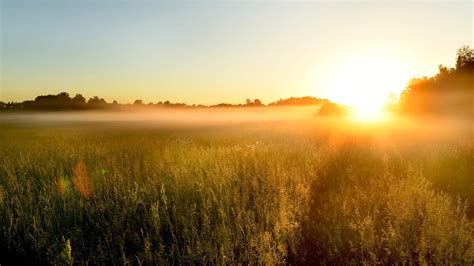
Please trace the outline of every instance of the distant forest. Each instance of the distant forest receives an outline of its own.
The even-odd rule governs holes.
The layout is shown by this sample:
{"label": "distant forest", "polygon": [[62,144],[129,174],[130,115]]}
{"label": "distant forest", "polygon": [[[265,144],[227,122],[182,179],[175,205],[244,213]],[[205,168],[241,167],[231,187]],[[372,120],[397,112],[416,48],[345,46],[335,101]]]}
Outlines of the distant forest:
{"label": "distant forest", "polygon": [[[407,86],[400,95],[398,102],[386,106],[390,109],[401,113],[416,114],[449,114],[474,116],[474,50],[467,46],[463,46],[457,50],[456,59],[456,66],[450,68],[439,64],[439,72],[433,77],[414,78],[408,82]],[[38,96],[33,100],[5,103],[0,101],[0,111],[56,111],[79,110],[108,110],[132,108],[205,108],[228,107],[260,107],[283,106],[321,106],[318,115],[343,115],[347,113],[347,108],[336,104],[328,100],[309,96],[301,97],[293,97],[286,99],[280,99],[266,105],[258,99],[246,99],[244,103],[239,104],[221,103],[211,106],[181,103],[173,103],[169,101],[164,101],[145,103],[141,100],[135,100],[133,104],[121,104],[116,101],[108,102],[104,99],[97,96],[87,99],[82,94],[77,94],[72,98],[68,92],[62,92],[56,95],[46,95]]]}
{"label": "distant forest", "polygon": [[56,95],[48,95],[38,96],[33,100],[21,102],[10,102],[8,103],[0,102],[0,109],[4,111],[23,110],[53,111],[78,110],[116,109],[130,107],[153,108],[161,107],[178,108],[204,108],[227,107],[254,107],[277,106],[293,106],[316,105],[322,105],[330,102],[328,100],[308,96],[302,97],[293,97],[286,99],[281,99],[275,102],[265,105],[258,99],[246,99],[244,103],[240,104],[221,103],[214,105],[197,105],[195,104],[189,105],[185,103],[173,103],[169,101],[160,101],[156,103],[145,103],[141,100],[136,100],[131,104],[121,104],[116,101],[109,103],[104,99],[95,96],[87,100],[83,95],[77,94],[72,98],[68,92],[62,92]]}

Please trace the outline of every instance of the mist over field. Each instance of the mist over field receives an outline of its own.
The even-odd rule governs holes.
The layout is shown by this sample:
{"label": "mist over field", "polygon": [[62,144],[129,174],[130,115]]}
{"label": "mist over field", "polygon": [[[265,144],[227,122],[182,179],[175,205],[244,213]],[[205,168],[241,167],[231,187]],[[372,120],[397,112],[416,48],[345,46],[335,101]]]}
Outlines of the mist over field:
{"label": "mist over field", "polygon": [[192,126],[207,127],[240,125],[251,127],[276,129],[290,133],[305,135],[338,134],[363,134],[376,136],[380,139],[389,138],[411,139],[421,141],[431,141],[439,139],[456,140],[471,143],[471,137],[474,132],[474,128],[469,117],[460,117],[452,115],[438,116],[410,116],[393,113],[387,113],[385,119],[373,121],[369,120],[361,120],[355,117],[326,117],[317,115],[320,106],[290,106],[292,107],[240,108],[182,109],[167,109],[151,110],[147,109],[112,111],[68,111],[46,112],[0,113],[0,123],[8,123],[40,126],[45,124],[58,126],[74,124],[91,123],[128,128],[129,124],[143,128],[194,127]]}
{"label": "mist over field", "polygon": [[155,124],[202,124],[237,123],[268,122],[277,122],[313,119],[319,108],[315,106],[309,107],[277,107],[261,109],[262,108],[236,108],[188,109],[176,109],[146,110],[148,109],[109,111],[90,111],[76,112],[72,111],[66,112],[32,112],[28,113],[0,114],[0,121],[50,122],[69,122],[73,121],[80,122],[100,121],[105,122],[149,122],[150,125]]}

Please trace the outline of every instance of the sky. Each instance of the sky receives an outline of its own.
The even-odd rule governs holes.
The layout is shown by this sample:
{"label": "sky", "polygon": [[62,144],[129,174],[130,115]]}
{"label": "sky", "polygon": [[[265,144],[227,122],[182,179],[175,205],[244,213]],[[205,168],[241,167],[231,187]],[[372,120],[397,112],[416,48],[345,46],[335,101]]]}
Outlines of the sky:
{"label": "sky", "polygon": [[435,74],[439,64],[453,66],[457,49],[463,45],[473,45],[474,9],[472,1],[456,2],[392,2],[256,1],[168,1],[56,0],[52,1],[32,0],[0,0],[0,102],[31,100],[39,95],[54,94],[65,91],[71,94],[80,93],[87,97],[100,96],[110,102],[114,100],[124,103],[140,99],[146,102],[170,101],[201,104],[242,103],[248,98],[258,98],[266,103],[282,98],[307,95],[324,98],[336,97],[331,86],[335,80],[344,78],[340,70],[358,60],[373,58],[402,70],[404,78]]}

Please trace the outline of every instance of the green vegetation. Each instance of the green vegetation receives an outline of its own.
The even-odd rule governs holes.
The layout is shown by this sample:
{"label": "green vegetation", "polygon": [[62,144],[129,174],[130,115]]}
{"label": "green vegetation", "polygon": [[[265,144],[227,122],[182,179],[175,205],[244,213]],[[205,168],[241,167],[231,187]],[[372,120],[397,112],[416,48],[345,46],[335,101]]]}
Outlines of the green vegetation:
{"label": "green vegetation", "polygon": [[125,264],[225,264],[340,263],[474,264],[474,238],[473,216],[468,205],[474,202],[473,172],[474,152],[469,146],[451,142],[424,144],[396,143],[386,145],[370,137],[339,138],[309,135],[297,137],[271,128],[244,126],[221,127],[165,128],[142,127],[138,125],[103,125],[83,124],[41,126],[5,125],[0,127],[0,262],[10,260],[59,264]]}

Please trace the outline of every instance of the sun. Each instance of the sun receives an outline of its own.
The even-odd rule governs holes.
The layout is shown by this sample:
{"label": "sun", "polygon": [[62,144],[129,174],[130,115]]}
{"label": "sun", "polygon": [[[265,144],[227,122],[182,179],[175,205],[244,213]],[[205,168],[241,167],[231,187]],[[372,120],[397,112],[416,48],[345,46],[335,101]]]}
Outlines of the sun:
{"label": "sun", "polygon": [[357,119],[368,120],[374,120],[385,116],[383,110],[390,98],[395,98],[406,86],[409,76],[403,65],[386,57],[379,57],[373,56],[354,59],[335,70],[328,84],[329,99],[335,102],[349,106],[354,110],[354,115]]}

